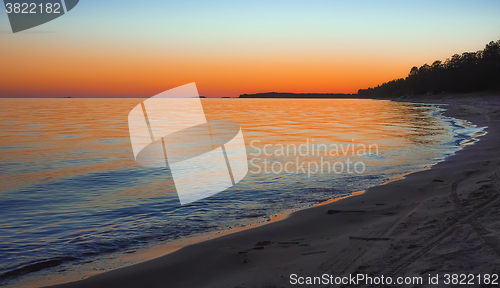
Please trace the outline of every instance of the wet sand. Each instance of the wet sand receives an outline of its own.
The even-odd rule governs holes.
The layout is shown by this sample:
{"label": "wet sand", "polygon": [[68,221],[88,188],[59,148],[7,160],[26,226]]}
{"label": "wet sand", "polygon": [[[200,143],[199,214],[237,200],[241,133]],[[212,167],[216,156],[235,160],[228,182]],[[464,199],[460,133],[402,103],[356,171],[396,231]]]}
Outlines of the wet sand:
{"label": "wet sand", "polygon": [[301,276],[320,276],[325,273],[337,276],[347,276],[353,273],[365,273],[375,276],[406,276],[453,273],[499,273],[500,266],[500,97],[477,96],[447,97],[431,100],[423,98],[422,103],[449,103],[445,115],[470,121],[478,126],[488,126],[486,135],[478,142],[465,148],[428,170],[411,174],[403,179],[369,189],[361,195],[296,212],[283,220],[188,246],[164,256],[152,260],[93,276],[84,280],[52,287],[260,287],[307,287],[290,284],[290,274]]}

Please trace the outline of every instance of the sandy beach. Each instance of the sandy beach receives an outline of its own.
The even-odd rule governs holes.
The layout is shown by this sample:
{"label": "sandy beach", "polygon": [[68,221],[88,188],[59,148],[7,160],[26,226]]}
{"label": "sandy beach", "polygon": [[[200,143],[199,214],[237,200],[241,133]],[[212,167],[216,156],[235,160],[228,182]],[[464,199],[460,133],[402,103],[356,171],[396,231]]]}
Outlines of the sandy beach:
{"label": "sandy beach", "polygon": [[[469,121],[479,126],[488,126],[486,135],[473,145],[468,146],[428,170],[411,174],[403,179],[369,189],[361,195],[347,198],[328,204],[292,213],[286,219],[188,246],[169,254],[152,260],[100,274],[84,280],[52,287],[265,287],[310,287],[307,285],[291,285],[291,273],[298,277],[320,277],[325,273],[335,276],[345,276],[358,273],[376,276],[424,276],[451,273],[491,274],[500,272],[500,96],[464,96],[459,97],[445,96],[432,100],[422,98],[421,102],[449,104],[445,115]],[[312,285],[311,287],[328,287],[328,285]],[[484,287],[476,283],[470,287]]]}

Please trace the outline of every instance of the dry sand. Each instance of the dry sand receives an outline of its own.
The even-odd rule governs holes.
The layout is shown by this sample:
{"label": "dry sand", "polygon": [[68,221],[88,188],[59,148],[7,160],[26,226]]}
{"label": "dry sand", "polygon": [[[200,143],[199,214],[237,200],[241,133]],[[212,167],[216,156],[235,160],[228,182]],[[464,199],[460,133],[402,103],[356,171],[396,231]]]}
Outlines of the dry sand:
{"label": "dry sand", "polygon": [[[404,179],[369,189],[364,194],[328,204],[296,212],[284,220],[189,246],[153,260],[100,274],[84,280],[53,287],[181,287],[186,288],[209,287],[310,287],[306,285],[290,285],[290,274],[294,273],[300,276],[320,276],[325,273],[337,276],[347,276],[352,273],[367,273],[373,276],[406,276],[453,273],[500,273],[500,97],[479,97],[443,98],[424,102],[450,103],[445,115],[468,120],[475,124],[488,127],[487,134],[478,142],[465,148],[428,170],[411,174]],[[311,287],[328,287],[320,285]]]}

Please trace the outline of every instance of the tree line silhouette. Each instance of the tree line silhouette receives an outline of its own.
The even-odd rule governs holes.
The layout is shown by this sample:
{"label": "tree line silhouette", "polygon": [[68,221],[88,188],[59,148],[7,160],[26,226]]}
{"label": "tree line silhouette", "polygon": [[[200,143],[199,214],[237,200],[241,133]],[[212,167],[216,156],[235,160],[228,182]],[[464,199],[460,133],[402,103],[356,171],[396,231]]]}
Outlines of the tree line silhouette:
{"label": "tree line silhouette", "polygon": [[448,92],[461,93],[500,89],[500,40],[488,43],[484,49],[476,52],[466,52],[461,55],[456,54],[449,58],[444,62],[438,60],[434,61],[431,65],[425,64],[420,67],[412,67],[407,77],[393,80],[373,88],[361,89],[357,92],[359,97],[397,97],[405,95],[430,94],[436,94]]}

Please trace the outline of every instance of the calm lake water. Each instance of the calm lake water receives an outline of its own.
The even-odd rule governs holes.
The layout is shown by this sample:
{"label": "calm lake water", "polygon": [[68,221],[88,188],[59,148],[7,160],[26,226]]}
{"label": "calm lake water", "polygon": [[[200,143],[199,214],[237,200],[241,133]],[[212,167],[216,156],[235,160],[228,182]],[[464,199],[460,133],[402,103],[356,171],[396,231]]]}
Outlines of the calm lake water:
{"label": "calm lake water", "polygon": [[[76,265],[111,252],[133,250],[144,246],[211,231],[237,227],[257,221],[266,221],[270,216],[287,210],[307,207],[320,202],[379,184],[407,173],[428,168],[456,151],[466,143],[471,143],[482,130],[462,121],[442,116],[438,106],[385,101],[341,99],[290,100],[276,99],[201,99],[209,120],[233,120],[241,125],[249,156],[249,174],[234,187],[208,198],[181,207],[168,168],[142,168],[135,163],[129,138],[127,117],[130,110],[145,99],[0,99],[0,284],[45,266]],[[361,147],[372,147],[371,153],[360,153]],[[347,163],[358,164],[349,170]]]}

